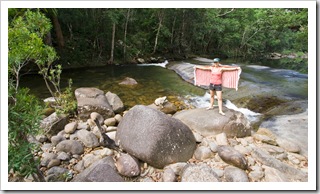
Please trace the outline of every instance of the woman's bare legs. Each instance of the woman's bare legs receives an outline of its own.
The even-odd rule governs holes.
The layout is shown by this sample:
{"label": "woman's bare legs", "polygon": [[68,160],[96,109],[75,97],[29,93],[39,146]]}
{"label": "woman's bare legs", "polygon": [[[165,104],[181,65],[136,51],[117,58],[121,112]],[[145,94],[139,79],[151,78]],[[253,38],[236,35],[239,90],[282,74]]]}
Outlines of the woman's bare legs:
{"label": "woman's bare legs", "polygon": [[219,113],[222,115],[226,115],[225,114],[222,110],[222,91],[216,91],[218,100]]}
{"label": "woman's bare legs", "polygon": [[210,90],[210,106],[206,109],[208,110],[213,109],[214,103],[214,90]]}

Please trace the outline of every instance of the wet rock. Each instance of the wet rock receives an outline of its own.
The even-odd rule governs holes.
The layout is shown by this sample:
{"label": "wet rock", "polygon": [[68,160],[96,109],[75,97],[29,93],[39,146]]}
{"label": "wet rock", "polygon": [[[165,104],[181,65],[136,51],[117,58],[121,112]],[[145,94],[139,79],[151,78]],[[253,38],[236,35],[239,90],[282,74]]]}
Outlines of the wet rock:
{"label": "wet rock", "polygon": [[133,86],[138,84],[137,81],[132,78],[126,77],[127,78],[123,78],[125,79],[123,80],[118,84],[120,85],[124,85]]}

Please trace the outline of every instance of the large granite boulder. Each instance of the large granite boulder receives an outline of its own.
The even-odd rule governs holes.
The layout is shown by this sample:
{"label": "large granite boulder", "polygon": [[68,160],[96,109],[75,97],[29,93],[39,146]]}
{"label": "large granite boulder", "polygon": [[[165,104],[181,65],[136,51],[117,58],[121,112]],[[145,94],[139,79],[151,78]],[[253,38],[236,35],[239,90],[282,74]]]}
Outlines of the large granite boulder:
{"label": "large granite boulder", "polygon": [[225,116],[218,113],[218,108],[211,110],[207,110],[204,108],[192,109],[183,111],[176,113],[173,117],[180,120],[185,124],[191,129],[205,137],[219,134],[224,132],[228,137],[243,137],[251,135],[252,128],[249,121],[245,117],[243,113],[229,109],[224,107],[223,109]]}
{"label": "large granite boulder", "polygon": [[75,90],[75,96],[77,100],[78,112],[79,117],[84,120],[88,119],[90,115],[90,113],[95,112],[99,113],[100,114],[105,118],[103,119],[109,118],[114,116],[114,113],[112,108],[108,101],[106,96],[105,96],[103,91],[96,88],[88,88],[82,87],[84,88],[79,88]]}
{"label": "large granite boulder", "polygon": [[184,162],[188,160],[192,157],[196,147],[196,141],[191,129],[180,121],[169,116],[159,111],[143,105],[136,105],[126,113],[118,126],[116,137],[116,141],[122,149],[139,159],[148,163],[152,166],[158,168],[162,168],[169,164],[179,162]]}

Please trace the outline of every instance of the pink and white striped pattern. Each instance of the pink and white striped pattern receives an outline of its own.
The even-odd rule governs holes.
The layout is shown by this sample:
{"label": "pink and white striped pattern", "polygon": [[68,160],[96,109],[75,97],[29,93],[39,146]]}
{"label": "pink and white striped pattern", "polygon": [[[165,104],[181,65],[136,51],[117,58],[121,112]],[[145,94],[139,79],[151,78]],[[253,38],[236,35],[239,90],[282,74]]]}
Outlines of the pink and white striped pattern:
{"label": "pink and white striped pattern", "polygon": [[[224,71],[222,74],[222,86],[228,88],[233,88],[237,90],[238,90],[238,85],[240,77],[241,72],[241,68],[238,70],[228,71]],[[209,68],[208,70],[200,69],[196,68],[194,71],[194,85],[201,86],[199,85],[204,85],[208,86],[210,83],[211,70]],[[224,66],[227,67],[234,67],[232,66]]]}

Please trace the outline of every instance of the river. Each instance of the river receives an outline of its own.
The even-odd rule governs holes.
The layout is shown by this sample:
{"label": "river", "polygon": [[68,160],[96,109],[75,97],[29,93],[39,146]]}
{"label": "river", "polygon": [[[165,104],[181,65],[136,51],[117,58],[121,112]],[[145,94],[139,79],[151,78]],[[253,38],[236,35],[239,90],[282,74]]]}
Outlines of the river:
{"label": "river", "polygon": [[[137,104],[149,105],[158,97],[167,96],[173,100],[179,100],[194,107],[205,107],[209,105],[209,97],[208,90],[193,85],[193,65],[209,65],[212,60],[204,58],[197,58],[184,61],[166,62],[155,64],[123,65],[117,65],[97,67],[63,70],[61,81],[61,88],[65,88],[70,77],[73,82],[73,89],[81,87],[95,87],[107,92],[109,91],[117,94],[122,100],[127,108],[129,108]],[[231,59],[223,62],[225,64],[231,65],[235,64],[241,66],[242,72],[239,84],[240,86],[238,91],[228,89],[224,89],[226,98],[225,105],[235,108],[232,102],[236,100],[235,97],[244,97],[252,94],[251,87],[255,86],[255,92],[271,94],[282,98],[298,100],[307,100],[308,94],[308,75],[299,73],[295,71],[283,69],[277,69],[266,66],[239,62]],[[30,88],[33,94],[42,99],[49,97],[50,95],[40,75],[27,75],[22,78],[21,86]],[[135,87],[129,87],[118,84],[126,77],[130,77],[136,80],[139,84]],[[246,112],[248,116],[257,114],[241,106],[242,112]]]}

